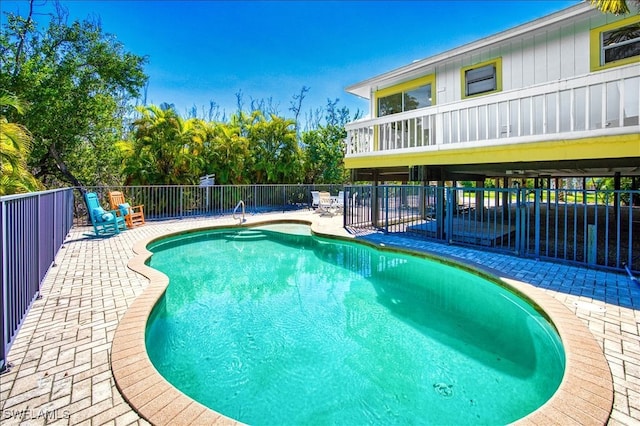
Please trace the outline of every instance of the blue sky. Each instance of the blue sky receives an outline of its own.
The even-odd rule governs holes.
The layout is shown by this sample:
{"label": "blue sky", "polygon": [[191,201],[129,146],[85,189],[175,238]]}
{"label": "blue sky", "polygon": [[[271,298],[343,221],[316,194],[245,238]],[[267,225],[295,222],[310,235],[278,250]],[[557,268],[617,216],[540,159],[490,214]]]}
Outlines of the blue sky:
{"label": "blue sky", "polygon": [[[576,4],[578,0],[428,1],[198,1],[108,1],[60,0],[69,12],[71,19],[99,18],[106,33],[114,34],[129,52],[149,57],[145,71],[150,78],[147,103],[173,103],[182,115],[195,105],[200,111],[213,101],[229,115],[236,110],[236,93],[242,92],[246,109],[251,99],[270,99],[282,115],[292,117],[289,109],[293,95],[298,94],[303,86],[310,88],[302,107],[304,112],[325,106],[328,99],[340,99],[339,106],[347,106],[351,111],[367,109],[367,102],[345,92],[345,87],[396,68]],[[1,10],[26,13],[29,1],[4,1]],[[51,8],[51,2],[39,9]]]}

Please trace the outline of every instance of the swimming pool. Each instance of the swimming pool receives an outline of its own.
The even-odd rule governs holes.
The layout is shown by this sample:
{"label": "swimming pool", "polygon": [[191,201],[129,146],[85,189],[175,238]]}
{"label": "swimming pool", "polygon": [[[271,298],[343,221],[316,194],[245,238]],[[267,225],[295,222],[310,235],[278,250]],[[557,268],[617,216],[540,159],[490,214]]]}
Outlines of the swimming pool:
{"label": "swimming pool", "polygon": [[147,351],[156,368],[177,388],[218,412],[250,424],[301,423],[506,423],[526,415],[544,403],[558,387],[564,370],[564,353],[556,333],[544,316],[507,290],[479,276],[431,260],[376,249],[361,244],[314,237],[297,225],[273,225],[260,228],[198,232],[158,241],[148,247],[155,253],[148,264],[168,274],[171,284],[155,308],[146,328]]}

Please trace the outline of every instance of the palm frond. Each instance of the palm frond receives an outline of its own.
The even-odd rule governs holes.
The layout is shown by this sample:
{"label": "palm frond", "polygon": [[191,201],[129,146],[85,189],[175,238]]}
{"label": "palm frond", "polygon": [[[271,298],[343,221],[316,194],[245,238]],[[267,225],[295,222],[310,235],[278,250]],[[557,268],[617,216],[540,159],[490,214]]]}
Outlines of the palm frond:
{"label": "palm frond", "polygon": [[617,15],[629,13],[630,11],[628,6],[626,0],[591,0],[591,5],[595,7],[604,13],[609,13]]}

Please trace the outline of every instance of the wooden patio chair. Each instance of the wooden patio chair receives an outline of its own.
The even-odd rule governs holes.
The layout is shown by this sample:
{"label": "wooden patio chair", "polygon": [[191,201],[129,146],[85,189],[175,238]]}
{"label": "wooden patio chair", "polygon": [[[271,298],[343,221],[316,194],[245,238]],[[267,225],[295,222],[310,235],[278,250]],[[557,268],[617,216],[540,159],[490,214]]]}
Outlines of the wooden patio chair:
{"label": "wooden patio chair", "polygon": [[88,208],[88,214],[94,229],[95,236],[104,236],[117,234],[122,230],[126,230],[126,227],[124,218],[119,216],[115,210],[109,211],[104,210],[100,204],[97,195],[91,192],[87,192],[84,197]]}
{"label": "wooden patio chair", "polygon": [[124,194],[119,191],[111,191],[108,193],[110,204],[112,209],[117,211],[124,219],[128,228],[131,228],[145,224],[143,205],[131,206],[125,201]]}

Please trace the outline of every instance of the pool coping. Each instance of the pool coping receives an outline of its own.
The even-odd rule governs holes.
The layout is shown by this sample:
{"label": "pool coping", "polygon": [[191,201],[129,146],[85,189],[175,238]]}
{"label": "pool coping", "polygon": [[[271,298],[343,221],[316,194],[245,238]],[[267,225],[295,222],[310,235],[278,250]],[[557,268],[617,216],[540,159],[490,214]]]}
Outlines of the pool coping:
{"label": "pool coping", "polygon": [[[147,266],[146,261],[152,254],[147,248],[148,244],[161,238],[212,229],[237,228],[237,226],[205,226],[184,231],[172,232],[145,238],[136,242],[133,247],[135,256],[129,260],[127,267],[149,279],[149,285],[126,312],[115,331],[111,352],[111,367],[117,388],[128,403],[140,416],[155,425],[181,424],[242,424],[195,401],[176,388],[160,375],[151,362],[146,352],[145,335],[147,320],[157,302],[164,293],[169,282],[168,277],[160,272]],[[562,303],[535,286],[506,276],[502,273],[426,252],[394,247],[384,247],[392,250],[422,255],[454,264],[497,278],[505,286],[524,296],[543,310],[557,329],[565,349],[566,363],[563,379],[558,389],[549,400],[535,411],[514,423],[524,425],[579,423],[584,424],[606,424],[612,411],[614,394],[611,372],[602,350],[587,327]],[[353,236],[338,235],[321,228],[317,223],[304,220],[265,220],[251,223],[251,227],[276,223],[301,223],[309,225],[314,235],[351,240],[356,240]],[[365,244],[374,245],[365,241],[357,240]]]}

